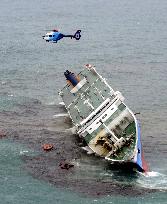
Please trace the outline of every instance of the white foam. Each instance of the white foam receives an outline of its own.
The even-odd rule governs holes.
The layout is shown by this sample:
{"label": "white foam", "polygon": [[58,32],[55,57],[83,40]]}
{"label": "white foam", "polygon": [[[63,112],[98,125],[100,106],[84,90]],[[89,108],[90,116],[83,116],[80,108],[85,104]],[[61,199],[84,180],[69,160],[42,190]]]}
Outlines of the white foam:
{"label": "white foam", "polygon": [[55,102],[57,101],[50,101],[52,102],[47,102],[46,105],[50,105],[50,106],[58,104]]}
{"label": "white foam", "polygon": [[65,106],[65,104],[66,103],[62,102],[57,103],[57,100],[55,100],[53,101],[47,102],[47,105],[52,105],[50,106],[55,105]]}
{"label": "white foam", "polygon": [[53,106],[58,105],[56,106],[61,106],[59,105],[63,106],[63,102],[60,102],[60,100],[56,98],[57,99],[50,97],[52,98],[45,99],[42,103],[46,105]]}
{"label": "white foam", "polygon": [[74,126],[65,130],[68,131],[73,134],[76,134],[77,130],[78,129]]}
{"label": "white foam", "polygon": [[25,155],[23,154],[30,152],[27,150],[21,150],[20,153],[20,155]]}
{"label": "white foam", "polygon": [[65,106],[65,103],[64,102],[60,102],[59,105],[64,106]]}
{"label": "white foam", "polygon": [[0,83],[3,85],[7,84],[7,82],[3,81]]}
{"label": "white foam", "polygon": [[53,115],[53,118],[64,117],[68,117],[70,115],[67,113],[61,113]]}
{"label": "white foam", "polygon": [[80,147],[88,153],[86,154],[93,154],[94,152],[93,151],[90,147],[86,146],[84,147]]}
{"label": "white foam", "polygon": [[158,172],[150,171],[152,172],[148,172],[144,175],[147,177],[156,177],[161,175],[163,175]]}
{"label": "white foam", "polygon": [[147,172],[141,173],[143,172],[138,172],[139,174],[145,177],[156,177],[162,175],[158,172],[150,171],[152,172]]}
{"label": "white foam", "polygon": [[140,173],[140,177],[138,178],[137,183],[141,186],[147,188],[152,189],[167,190],[167,175],[157,172],[153,171],[145,173]]}

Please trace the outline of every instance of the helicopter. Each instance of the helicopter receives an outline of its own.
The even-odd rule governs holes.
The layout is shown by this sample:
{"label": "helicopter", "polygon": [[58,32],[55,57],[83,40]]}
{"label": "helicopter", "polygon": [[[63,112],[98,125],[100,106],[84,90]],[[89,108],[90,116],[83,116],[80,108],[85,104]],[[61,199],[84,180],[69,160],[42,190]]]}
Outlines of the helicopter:
{"label": "helicopter", "polygon": [[81,30],[77,30],[75,34],[73,35],[66,35],[59,32],[59,31],[55,29],[47,33],[43,36],[42,36],[45,41],[46,39],[46,42],[51,42],[56,43],[60,40],[65,37],[68,37],[72,39],[75,38],[73,39],[79,40],[81,37]]}

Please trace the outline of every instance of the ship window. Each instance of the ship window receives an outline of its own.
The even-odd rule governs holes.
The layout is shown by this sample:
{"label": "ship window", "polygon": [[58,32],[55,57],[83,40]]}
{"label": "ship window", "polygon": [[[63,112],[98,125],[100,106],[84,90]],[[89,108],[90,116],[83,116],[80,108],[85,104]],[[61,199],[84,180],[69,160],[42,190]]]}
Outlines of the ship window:
{"label": "ship window", "polygon": [[123,119],[121,122],[122,126],[123,125],[125,121]]}
{"label": "ship window", "polygon": [[108,115],[106,114],[101,118],[103,119]]}
{"label": "ship window", "polygon": [[55,37],[55,35],[52,36]]}
{"label": "ship window", "polygon": [[96,124],[100,123],[98,122],[100,121],[96,122]]}
{"label": "ship window", "polygon": [[92,128],[89,128],[89,130],[92,130]]}
{"label": "ship window", "polygon": [[52,37],[52,35],[49,35],[49,37]]}

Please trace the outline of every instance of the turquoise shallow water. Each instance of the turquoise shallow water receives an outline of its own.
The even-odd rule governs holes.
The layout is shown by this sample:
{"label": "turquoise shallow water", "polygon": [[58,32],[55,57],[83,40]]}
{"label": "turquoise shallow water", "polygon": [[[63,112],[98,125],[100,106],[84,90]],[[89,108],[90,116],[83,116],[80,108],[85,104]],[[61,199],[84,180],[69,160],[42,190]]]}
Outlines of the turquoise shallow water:
{"label": "turquoise shallow water", "polygon": [[[10,130],[12,138],[2,139],[0,143],[0,182],[1,186],[0,199],[2,204],[13,203],[46,203],[144,203],[166,203],[167,197],[167,142],[166,138],[167,128],[166,124],[167,118],[167,99],[166,90],[167,86],[166,79],[167,71],[166,67],[167,63],[167,19],[167,2],[163,0],[120,1],[96,0],[48,1],[0,0],[0,37],[1,41],[0,54],[0,129]],[[78,161],[84,177],[90,172],[89,179],[96,177],[112,180],[123,185],[130,184],[150,189],[158,189],[156,193],[141,194],[137,198],[130,190],[127,197],[123,192],[119,195],[109,194],[102,197],[88,197],[76,191],[67,190],[66,186],[59,188],[55,185],[51,185],[47,180],[38,178],[28,171],[22,159],[23,155],[32,156],[40,153],[40,149],[29,145],[35,139],[30,134],[30,130],[36,131],[46,129],[58,130],[63,134],[61,130],[69,127],[59,119],[55,121],[53,115],[63,113],[57,108],[58,100],[57,92],[64,84],[63,70],[71,67],[73,71],[80,72],[81,66],[88,63],[95,64],[99,72],[107,79],[114,89],[122,92],[126,99],[126,103],[133,111],[142,113],[137,117],[141,123],[142,135],[142,141],[146,159],[152,172],[149,177],[138,176],[136,180],[111,171],[107,171],[101,166],[95,164],[88,158]],[[82,29],[82,36],[80,41],[75,41],[68,39],[63,40],[56,44],[45,43],[42,39],[45,29],[60,28],[62,32],[71,34],[78,29]],[[20,139],[14,138],[14,132],[19,132]],[[81,175],[74,174],[74,177],[81,177]]]}

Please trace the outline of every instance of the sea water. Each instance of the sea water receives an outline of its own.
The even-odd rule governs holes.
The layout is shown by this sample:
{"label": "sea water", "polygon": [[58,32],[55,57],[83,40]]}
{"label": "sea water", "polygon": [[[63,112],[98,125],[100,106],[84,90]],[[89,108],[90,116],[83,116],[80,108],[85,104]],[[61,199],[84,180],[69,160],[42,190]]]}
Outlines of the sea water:
{"label": "sea water", "polygon": [[[143,0],[139,1],[117,0],[110,1],[106,0],[94,0],[88,1],[74,0],[40,1],[0,0],[0,7],[0,106],[0,128],[8,133],[6,138],[2,138],[0,142],[0,203],[4,204],[11,203],[33,204],[42,203],[117,203],[166,203],[167,197],[167,128],[166,124],[167,118],[167,96],[166,92],[167,86],[166,78],[167,72],[167,2],[163,0]],[[106,194],[102,196],[86,196],[76,189],[73,191],[66,186],[60,188],[42,177],[38,177],[35,167],[30,174],[23,158],[41,154],[41,150],[37,144],[32,147],[32,143],[38,139],[31,136],[30,129],[35,132],[45,129],[62,131],[62,135],[67,134],[66,130],[71,127],[61,121],[64,113],[58,106],[59,100],[57,92],[65,83],[63,73],[67,68],[74,72],[79,72],[83,65],[88,63],[93,64],[97,67],[97,71],[104,76],[114,89],[122,92],[126,99],[125,103],[135,112],[141,112],[138,116],[142,132],[142,141],[146,159],[150,167],[150,171],[146,176],[138,174],[135,179],[130,175],[124,175],[107,170],[87,157],[83,161],[77,160],[75,164],[79,166],[81,174],[74,174],[72,178],[76,176],[80,178],[87,178],[87,173],[90,180],[95,177],[102,183],[103,178],[125,186],[130,185],[144,189],[138,196],[129,190],[126,196],[124,191]],[[81,29],[81,40],[69,39],[63,39],[56,44],[47,43],[41,38],[47,31],[58,27],[62,33],[73,34],[76,30]],[[156,191],[145,194],[145,191],[152,189]],[[46,141],[48,136],[46,133]]]}

